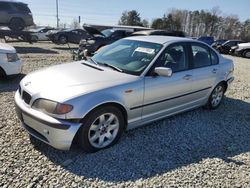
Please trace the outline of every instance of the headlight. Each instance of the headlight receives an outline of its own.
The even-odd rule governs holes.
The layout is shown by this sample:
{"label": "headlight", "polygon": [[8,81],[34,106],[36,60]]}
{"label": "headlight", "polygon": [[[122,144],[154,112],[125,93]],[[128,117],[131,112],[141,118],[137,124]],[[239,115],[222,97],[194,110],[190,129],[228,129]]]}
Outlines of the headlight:
{"label": "headlight", "polygon": [[43,111],[48,113],[60,115],[65,114],[73,110],[73,106],[68,104],[63,104],[53,101],[45,99],[38,99],[33,103],[32,108],[34,108],[40,111]]}
{"label": "headlight", "polygon": [[8,53],[6,54],[7,56],[7,61],[10,62],[15,62],[19,60],[19,58],[17,54],[15,53]]}
{"label": "headlight", "polygon": [[87,43],[89,44],[93,44],[97,41],[93,40],[87,40]]}

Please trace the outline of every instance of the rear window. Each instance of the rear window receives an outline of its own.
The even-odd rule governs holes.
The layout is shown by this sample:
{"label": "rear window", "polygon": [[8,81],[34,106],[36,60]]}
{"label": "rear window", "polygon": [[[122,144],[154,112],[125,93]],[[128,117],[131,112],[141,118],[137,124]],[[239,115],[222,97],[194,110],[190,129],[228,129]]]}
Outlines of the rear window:
{"label": "rear window", "polygon": [[27,5],[25,4],[21,4],[15,3],[14,5],[17,10],[25,13],[30,13],[31,12]]}

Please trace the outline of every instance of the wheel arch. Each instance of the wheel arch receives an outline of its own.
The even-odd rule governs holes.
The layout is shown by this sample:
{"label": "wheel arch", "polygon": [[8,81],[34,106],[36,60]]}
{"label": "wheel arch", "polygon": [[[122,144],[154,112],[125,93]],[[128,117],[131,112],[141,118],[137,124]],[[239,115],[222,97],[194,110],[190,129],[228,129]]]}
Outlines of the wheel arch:
{"label": "wheel arch", "polygon": [[125,107],[121,104],[117,102],[105,102],[103,103],[98,105],[89,110],[84,116],[81,120],[82,123],[88,116],[90,114],[95,110],[106,106],[113,106],[119,109],[122,113],[124,118],[125,124],[125,128],[127,127],[128,117],[127,111]]}
{"label": "wheel arch", "polygon": [[[127,128],[128,122],[128,116],[126,108],[124,106],[117,102],[106,102],[101,104],[100,104],[94,107],[88,111],[80,121],[81,122],[83,123],[85,120],[93,111],[106,106],[114,106],[118,108],[122,113],[124,118],[125,125],[124,130],[128,129]],[[81,126],[78,130],[73,139],[72,143],[76,143],[77,141],[78,136],[79,138],[79,132],[81,127],[85,125],[81,125]]]}

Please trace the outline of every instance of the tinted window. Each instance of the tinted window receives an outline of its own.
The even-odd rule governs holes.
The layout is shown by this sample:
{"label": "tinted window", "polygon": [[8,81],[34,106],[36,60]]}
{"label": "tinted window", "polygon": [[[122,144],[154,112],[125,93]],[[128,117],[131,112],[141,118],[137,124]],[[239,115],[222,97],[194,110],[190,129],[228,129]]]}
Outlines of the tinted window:
{"label": "tinted window", "polygon": [[176,45],[172,45],[165,50],[161,55],[157,61],[157,66],[162,67],[166,67],[171,68],[173,72],[176,72],[188,69],[188,62],[185,51],[185,47],[181,44],[174,44]]}
{"label": "tinted window", "polygon": [[28,8],[26,4],[23,4],[19,3],[21,4],[17,3],[12,4],[14,5],[17,10],[25,13],[30,13],[31,12],[29,8]]}
{"label": "tinted window", "polygon": [[192,51],[193,67],[196,68],[204,67],[209,66],[211,65],[210,54],[210,53],[207,46],[205,46],[201,44],[192,44],[191,47]]}
{"label": "tinted window", "polygon": [[0,2],[0,10],[3,11],[10,10],[10,6],[9,3],[4,2]]}

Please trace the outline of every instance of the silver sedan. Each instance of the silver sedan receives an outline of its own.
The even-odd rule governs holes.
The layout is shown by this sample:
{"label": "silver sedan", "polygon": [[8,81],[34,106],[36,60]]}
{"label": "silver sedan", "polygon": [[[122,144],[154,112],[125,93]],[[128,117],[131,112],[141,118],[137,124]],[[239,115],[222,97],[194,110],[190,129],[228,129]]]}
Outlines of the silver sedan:
{"label": "silver sedan", "polygon": [[78,144],[87,152],[94,152],[114,145],[120,138],[124,130],[133,128],[182,112],[203,106],[209,109],[215,109],[221,104],[224,94],[233,80],[233,74],[234,66],[232,61],[223,57],[207,45],[203,43],[189,39],[163,36],[141,36],[122,39],[102,49],[95,55],[87,61],[82,61],[58,65],[34,72],[26,76],[21,82],[18,90],[15,95],[16,111],[23,127],[30,135],[58,149],[67,150],[71,147],[73,140],[77,140]]}

